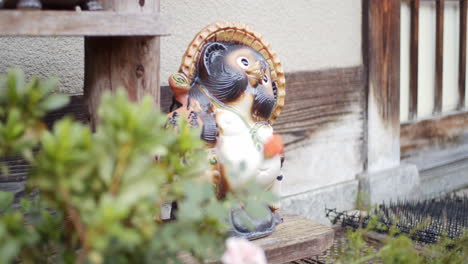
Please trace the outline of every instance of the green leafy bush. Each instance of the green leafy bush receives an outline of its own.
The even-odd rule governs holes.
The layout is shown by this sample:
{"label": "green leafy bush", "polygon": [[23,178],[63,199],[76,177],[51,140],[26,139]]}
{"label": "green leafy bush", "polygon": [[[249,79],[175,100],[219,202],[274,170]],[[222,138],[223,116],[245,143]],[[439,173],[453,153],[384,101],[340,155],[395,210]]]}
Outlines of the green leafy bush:
{"label": "green leafy bush", "polygon": [[[177,262],[180,253],[189,253],[199,260],[215,256],[222,252],[227,226],[224,220],[232,206],[242,200],[251,211],[264,206],[272,197],[252,185],[246,185],[244,189],[222,201],[216,199],[214,186],[200,179],[210,167],[198,132],[184,123],[179,124],[177,134],[165,128],[166,118],[153,104],[151,98],[145,98],[138,104],[130,103],[124,91],[104,95],[99,110],[100,121],[94,133],[85,125],[68,118],[57,121],[51,131],[46,131],[40,120],[48,110],[55,109],[67,103],[65,97],[49,93],[55,88],[56,82],[34,80],[25,86],[23,74],[18,71],[13,71],[0,80],[0,156],[21,154],[33,165],[28,180],[29,187],[40,189],[40,199],[23,200],[20,209],[11,207],[11,194],[0,193],[0,209],[4,212],[0,217],[0,263],[10,263],[15,260],[20,260],[24,263],[156,263]],[[178,200],[177,220],[166,222],[160,220],[161,204]],[[40,146],[38,152],[32,155],[32,147]]]}

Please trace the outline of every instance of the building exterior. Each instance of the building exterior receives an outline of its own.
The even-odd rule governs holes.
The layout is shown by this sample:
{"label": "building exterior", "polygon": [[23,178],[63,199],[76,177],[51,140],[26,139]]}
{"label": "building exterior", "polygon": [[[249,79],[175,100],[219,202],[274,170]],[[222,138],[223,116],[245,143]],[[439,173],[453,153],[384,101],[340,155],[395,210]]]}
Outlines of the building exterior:
{"label": "building exterior", "polygon": [[[366,197],[372,204],[392,199],[408,199],[435,195],[468,185],[468,145],[465,145],[468,131],[468,116],[465,105],[459,107],[459,76],[451,73],[458,72],[459,52],[455,53],[449,48],[445,49],[443,93],[443,111],[432,114],[434,91],[437,64],[435,44],[420,40],[419,73],[420,118],[410,118],[410,84],[411,55],[414,50],[410,47],[414,26],[411,22],[413,2],[394,0],[358,0],[230,1],[226,0],[178,1],[161,0],[160,12],[171,16],[171,35],[161,38],[160,64],[161,88],[161,107],[167,110],[171,98],[166,80],[177,69],[187,45],[200,29],[215,21],[226,20],[241,21],[251,25],[269,41],[280,57],[286,72],[286,107],[274,127],[286,141],[286,156],[282,206],[283,210],[300,214],[326,223],[324,208],[353,209],[359,196]],[[84,38],[48,38],[2,37],[0,41],[0,73],[13,66],[22,67],[29,75],[56,76],[61,78],[60,92],[76,95],[83,93],[84,77]],[[426,37],[440,9],[434,5],[421,7],[420,19],[421,35]],[[447,25],[458,19],[462,7],[449,5],[445,10]],[[445,37],[446,47],[458,46],[461,34],[447,28]],[[427,70],[427,60],[434,61]]]}

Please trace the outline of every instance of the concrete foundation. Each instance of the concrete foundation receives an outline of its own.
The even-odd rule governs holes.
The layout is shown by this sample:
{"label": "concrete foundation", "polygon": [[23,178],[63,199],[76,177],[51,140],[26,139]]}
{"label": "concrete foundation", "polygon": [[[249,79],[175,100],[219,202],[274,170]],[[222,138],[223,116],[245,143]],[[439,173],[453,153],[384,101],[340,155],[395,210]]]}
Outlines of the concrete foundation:
{"label": "concrete foundation", "polygon": [[357,179],[308,191],[300,194],[283,197],[281,204],[282,211],[290,213],[298,214],[324,224],[331,224],[325,214],[325,208],[331,209],[335,208],[339,211],[356,209],[358,197],[363,198],[368,205],[374,205],[386,202],[407,199],[416,199],[422,197],[423,193],[422,188],[423,187],[417,166],[412,164],[401,164],[400,166],[393,168],[371,173],[365,173],[358,175]]}
{"label": "concrete foundation", "polygon": [[468,144],[465,143],[458,146],[440,150],[429,150],[418,156],[414,156],[406,159],[405,162],[414,164],[418,167],[420,175],[422,198],[433,198],[460,189],[468,187]]}
{"label": "concrete foundation", "polygon": [[325,213],[326,213],[325,209],[328,208],[332,209],[335,208],[340,211],[353,209],[355,207],[355,203],[358,192],[358,180],[352,180],[337,184],[320,188],[294,195],[283,197],[281,204],[281,210],[287,213],[298,214],[323,224],[330,225],[330,221],[326,218]]}
{"label": "concrete foundation", "polygon": [[358,175],[359,183],[359,192],[366,202],[370,205],[380,204],[386,202],[407,199],[415,199],[421,197],[420,179],[418,169],[414,164],[400,164],[400,166],[372,173],[366,173]]}
{"label": "concrete foundation", "polygon": [[425,198],[431,198],[439,196],[459,189],[468,187],[468,158],[459,161],[455,161],[451,163],[425,170],[420,172],[421,184],[422,196]]}

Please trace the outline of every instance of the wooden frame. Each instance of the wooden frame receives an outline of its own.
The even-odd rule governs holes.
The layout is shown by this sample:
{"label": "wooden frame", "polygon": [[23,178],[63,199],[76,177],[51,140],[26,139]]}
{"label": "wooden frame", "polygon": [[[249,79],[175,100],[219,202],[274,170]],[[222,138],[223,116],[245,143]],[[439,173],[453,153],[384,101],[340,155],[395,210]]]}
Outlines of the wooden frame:
{"label": "wooden frame", "polygon": [[410,39],[411,37],[410,44],[410,86],[409,101],[410,99],[409,108],[409,119],[414,121],[417,117],[418,99],[418,77],[419,43],[419,12],[420,0],[412,0],[410,6],[411,4],[411,22]]}
{"label": "wooden frame", "polygon": [[[399,139],[400,135],[399,107],[400,101],[400,0],[365,0],[363,4],[363,45],[364,63],[368,74],[367,87],[368,91],[366,135],[366,142],[365,151],[367,155],[365,167],[370,172],[377,171],[386,168],[398,166],[400,161]],[[386,140],[386,144],[381,143]]]}
{"label": "wooden frame", "polygon": [[432,119],[422,120],[418,122],[414,122],[402,124],[401,129],[401,157],[404,159],[412,156],[416,156],[426,151],[435,147],[440,148],[447,148],[463,144],[467,144],[468,136],[468,112],[460,113],[437,117]]}
{"label": "wooden frame", "polygon": [[159,14],[143,14],[120,13],[108,11],[100,12],[92,12],[88,11],[84,12],[68,11],[6,11],[2,10],[0,13],[0,34],[4,36],[145,36],[168,35],[168,20]]}
{"label": "wooden frame", "polygon": [[369,51],[367,64],[369,83],[369,93],[373,93],[376,101],[379,113],[384,122],[396,129],[399,125],[400,68],[400,0],[369,0],[369,23],[368,47]]}
{"label": "wooden frame", "polygon": [[110,0],[101,0],[100,2],[106,11],[100,12],[60,11],[38,11],[0,10],[0,35],[5,36],[85,36],[85,82],[84,93],[88,110],[89,119],[93,125],[98,121],[97,110],[102,93],[106,91],[114,91],[121,87],[126,90],[131,100],[138,101],[145,95],[153,96],[155,104],[159,104],[159,95],[160,91],[159,82],[159,55],[160,49],[159,36],[168,35],[168,28],[167,21],[159,15],[159,0],[132,1]]}
{"label": "wooden frame", "polygon": [[457,105],[457,113],[442,114],[443,90],[443,58],[444,14],[445,0],[432,0],[436,5],[436,26],[434,29],[436,36],[436,48],[434,52],[436,59],[436,68],[434,73],[435,85],[433,117],[425,120],[417,120],[418,115],[417,111],[418,105],[418,52],[420,43],[418,42],[419,26],[419,9],[421,0],[409,0],[411,9],[410,64],[410,91],[409,114],[409,122],[401,124],[401,135],[400,139],[401,145],[401,158],[404,159],[414,155],[418,155],[429,149],[436,149],[449,148],[455,144],[463,143],[468,126],[468,115],[465,111],[466,69],[466,50],[467,12],[468,0],[453,0],[460,3],[460,11],[459,46],[460,48],[458,73],[459,71],[458,88],[459,97]]}
{"label": "wooden frame", "polygon": [[[160,61],[159,56],[160,45],[159,37],[155,36],[140,37],[136,36],[128,37],[104,37],[85,37],[85,86],[84,93],[87,103],[90,118],[93,128],[98,121],[97,111],[102,94],[106,91],[114,91],[122,87],[126,90],[130,99],[134,101],[138,101],[145,95],[150,95],[154,100],[155,104],[159,104],[160,83],[159,68]],[[106,10],[109,10],[126,15],[131,14],[136,14],[143,17],[148,16],[156,16],[159,12],[159,0],[133,1],[107,0],[102,0],[101,2]],[[139,25],[146,28],[149,25]]]}
{"label": "wooden frame", "polygon": [[443,40],[444,36],[444,10],[445,0],[436,0],[436,58],[435,81],[436,85],[435,86],[434,107],[433,112],[435,116],[440,115],[442,111],[443,85],[443,48],[444,44]]}
{"label": "wooden frame", "polygon": [[[131,99],[138,100],[145,94],[150,94],[154,99],[155,103],[159,103],[159,36],[168,35],[168,21],[159,15],[159,0],[132,1],[110,0],[100,0],[106,11],[98,12],[64,11],[44,11],[0,10],[0,36],[85,36],[85,42],[85,100],[81,97],[72,97],[71,103],[59,111],[54,111],[47,116],[45,121],[49,126],[58,118],[69,113],[73,113],[76,119],[85,123],[90,121],[97,122],[96,111],[101,94],[105,91],[114,91],[119,87],[125,89]],[[22,190],[27,170],[30,166],[19,159],[6,160],[13,170],[10,176],[1,180],[7,184],[0,185],[0,190],[18,191]],[[84,104],[88,107],[88,111],[83,111]]]}
{"label": "wooden frame", "polygon": [[461,0],[460,5],[460,18],[459,25],[460,23],[459,45],[460,49],[459,56],[459,83],[458,81],[459,89],[459,100],[457,110],[463,110],[465,107],[466,73],[466,56],[467,34],[467,20],[468,4],[468,0]]}

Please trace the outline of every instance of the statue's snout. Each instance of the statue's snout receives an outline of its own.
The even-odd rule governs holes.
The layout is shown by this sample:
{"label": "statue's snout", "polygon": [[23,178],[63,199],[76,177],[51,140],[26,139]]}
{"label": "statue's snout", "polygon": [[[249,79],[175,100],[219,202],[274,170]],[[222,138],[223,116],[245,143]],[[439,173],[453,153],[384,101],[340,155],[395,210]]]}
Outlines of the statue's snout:
{"label": "statue's snout", "polygon": [[246,71],[247,74],[249,79],[249,83],[250,83],[252,87],[257,87],[259,83],[263,80],[263,76],[265,75],[267,67],[266,63],[262,61],[257,61],[249,67]]}

